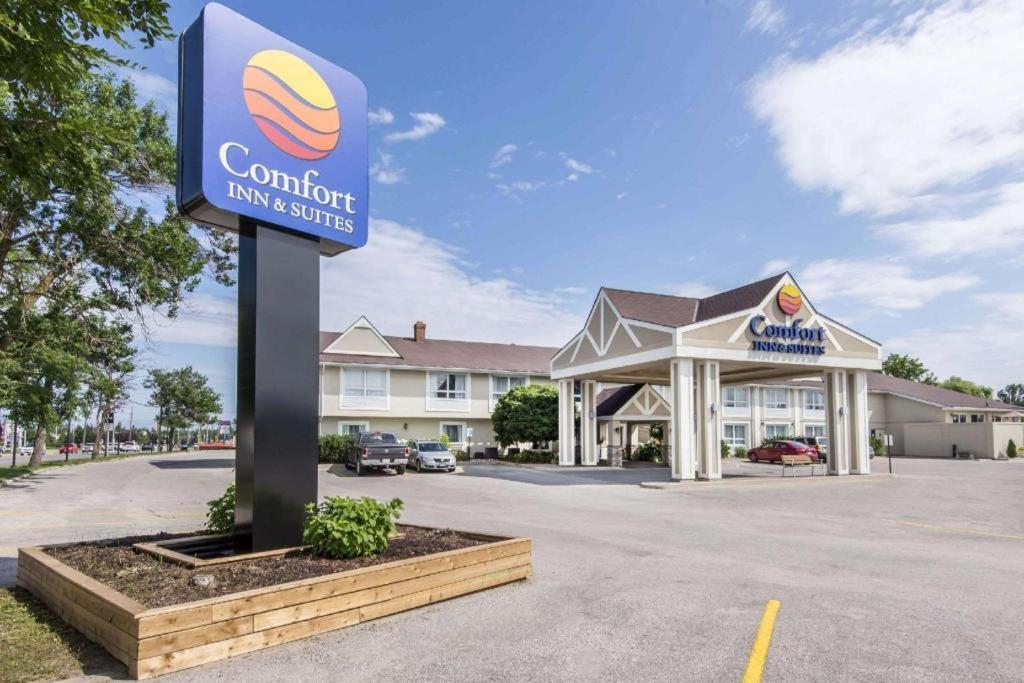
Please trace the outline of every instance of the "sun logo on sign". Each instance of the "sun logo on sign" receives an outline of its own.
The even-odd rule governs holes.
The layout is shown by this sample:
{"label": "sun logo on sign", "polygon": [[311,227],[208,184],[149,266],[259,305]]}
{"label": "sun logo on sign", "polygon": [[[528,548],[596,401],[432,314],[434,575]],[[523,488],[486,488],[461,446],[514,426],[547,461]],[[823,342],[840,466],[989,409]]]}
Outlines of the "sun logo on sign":
{"label": "sun logo on sign", "polygon": [[794,285],[786,285],[779,290],[777,300],[780,309],[787,315],[794,315],[799,311],[802,305],[802,296],[798,288]]}
{"label": "sun logo on sign", "polygon": [[324,158],[336,148],[339,139],[341,122],[337,104],[329,88],[317,71],[301,58],[281,50],[271,49],[258,52],[251,57],[243,72],[243,90],[247,108],[254,121],[266,138],[281,151],[299,159],[312,161]]}

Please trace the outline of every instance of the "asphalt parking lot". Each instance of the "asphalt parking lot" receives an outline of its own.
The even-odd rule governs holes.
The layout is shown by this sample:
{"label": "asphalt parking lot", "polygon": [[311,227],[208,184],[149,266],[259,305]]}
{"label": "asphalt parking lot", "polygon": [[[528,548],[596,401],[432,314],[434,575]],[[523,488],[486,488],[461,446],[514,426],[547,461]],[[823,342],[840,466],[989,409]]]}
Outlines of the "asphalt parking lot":
{"label": "asphalt parking lot", "polygon": [[[320,470],[320,495],[398,496],[405,501],[405,521],[534,538],[534,576],[531,580],[169,676],[165,680],[707,680],[736,681],[741,677],[767,600],[781,601],[765,669],[765,680],[958,680],[1017,681],[1021,679],[1021,616],[1024,612],[1024,462],[898,460],[895,477],[742,478],[656,490],[640,488],[638,483],[666,476],[664,470],[560,469],[542,466],[467,465],[462,472],[351,477]],[[201,524],[206,501],[220,493],[232,477],[230,453],[190,453],[84,465],[42,473],[0,490],[0,581],[11,581],[16,546],[162,530],[188,530]],[[729,462],[727,473],[744,473],[747,463]]]}

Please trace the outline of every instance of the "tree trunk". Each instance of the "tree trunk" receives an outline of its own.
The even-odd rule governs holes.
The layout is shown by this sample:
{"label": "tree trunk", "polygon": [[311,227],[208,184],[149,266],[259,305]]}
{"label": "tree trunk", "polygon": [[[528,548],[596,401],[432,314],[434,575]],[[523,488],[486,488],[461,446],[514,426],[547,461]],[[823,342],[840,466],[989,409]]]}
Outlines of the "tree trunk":
{"label": "tree trunk", "polygon": [[38,425],[36,431],[32,452],[29,463],[30,468],[38,467],[42,462],[43,456],[45,452],[46,438],[46,431],[43,425]]}

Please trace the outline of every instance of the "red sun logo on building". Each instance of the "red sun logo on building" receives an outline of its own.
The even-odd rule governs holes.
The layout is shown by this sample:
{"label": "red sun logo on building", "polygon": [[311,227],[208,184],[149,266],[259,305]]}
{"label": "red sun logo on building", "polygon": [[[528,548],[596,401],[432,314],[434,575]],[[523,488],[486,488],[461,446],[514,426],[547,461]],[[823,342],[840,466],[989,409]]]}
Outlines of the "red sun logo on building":
{"label": "red sun logo on building", "polygon": [[779,290],[777,301],[780,308],[786,315],[794,315],[799,311],[802,305],[802,296],[798,288],[794,285],[786,285]]}
{"label": "red sun logo on building", "polygon": [[324,80],[307,62],[289,52],[272,49],[258,52],[251,57],[243,72],[243,90],[247,108],[254,121],[266,138],[280,150],[296,158],[313,161],[326,157],[337,145],[340,135],[341,119],[335,99]]}

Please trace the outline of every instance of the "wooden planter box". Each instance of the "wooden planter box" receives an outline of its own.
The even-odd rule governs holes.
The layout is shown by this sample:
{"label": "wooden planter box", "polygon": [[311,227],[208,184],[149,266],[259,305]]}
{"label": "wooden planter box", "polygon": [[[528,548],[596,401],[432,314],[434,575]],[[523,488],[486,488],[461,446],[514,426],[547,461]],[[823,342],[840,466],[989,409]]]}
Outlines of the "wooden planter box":
{"label": "wooden planter box", "polygon": [[531,575],[531,539],[473,535],[487,544],[408,559],[173,606],[150,609],[72,568],[37,548],[19,548],[17,584],[37,596],[64,620],[125,664],[132,679],[148,678],[315,635],[526,578]]}

